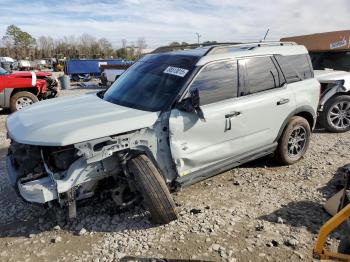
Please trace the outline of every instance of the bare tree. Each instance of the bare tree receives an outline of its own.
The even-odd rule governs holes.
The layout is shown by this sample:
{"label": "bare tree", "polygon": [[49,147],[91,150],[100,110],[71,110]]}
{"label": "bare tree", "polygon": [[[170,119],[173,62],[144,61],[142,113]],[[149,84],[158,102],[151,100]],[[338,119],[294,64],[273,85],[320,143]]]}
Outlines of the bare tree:
{"label": "bare tree", "polygon": [[98,52],[99,50],[92,50],[97,46],[93,45],[96,43],[96,38],[88,34],[84,33],[80,38],[80,50],[78,51],[82,52],[78,55],[85,57],[91,57],[94,52],[96,53],[96,51]]}
{"label": "bare tree", "polygon": [[137,44],[137,52],[136,54],[138,59],[141,55],[142,55],[147,46],[146,41],[144,37],[140,37],[139,39],[138,37]]}
{"label": "bare tree", "polygon": [[8,56],[20,59],[25,59],[27,56],[33,59],[56,57],[79,58],[110,58],[113,56],[120,58],[131,60],[138,59],[144,52],[147,46],[145,38],[141,37],[137,39],[136,44],[132,42],[131,43],[124,39],[121,40],[121,48],[117,49],[114,49],[111,42],[105,37],[98,39],[91,35],[87,34],[83,34],[80,36],[71,35],[56,39],[49,36],[41,36],[36,39],[32,37],[29,33],[23,31],[15,25],[9,26],[5,36],[0,39],[0,56]]}
{"label": "bare tree", "polygon": [[101,56],[102,55],[104,57],[110,57],[112,55],[113,51],[112,45],[110,41],[105,38],[100,38],[98,41],[99,48],[102,52]]}

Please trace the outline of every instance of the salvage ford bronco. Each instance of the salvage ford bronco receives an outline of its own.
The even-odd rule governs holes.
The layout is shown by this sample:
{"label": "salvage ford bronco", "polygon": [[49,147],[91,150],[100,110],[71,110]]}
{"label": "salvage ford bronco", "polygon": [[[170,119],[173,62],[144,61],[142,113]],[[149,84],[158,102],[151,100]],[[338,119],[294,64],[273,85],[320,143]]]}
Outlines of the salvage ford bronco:
{"label": "salvage ford bronco", "polygon": [[150,213],[154,223],[167,223],[177,218],[175,205],[170,192],[182,186],[189,185],[254,159],[274,154],[280,163],[290,165],[301,159],[308,148],[311,131],[315,124],[320,91],[320,84],[314,77],[308,53],[305,47],[293,43],[269,42],[234,45],[218,45],[199,47],[195,49],[146,55],[128,69],[107,91],[75,97],[62,98],[41,102],[11,115],[6,123],[11,144],[7,155],[7,167],[9,179],[20,196],[26,201],[44,204],[50,207],[64,207],[68,212],[68,218],[76,217],[76,202],[89,198],[100,192],[107,192],[120,208],[140,201]]}

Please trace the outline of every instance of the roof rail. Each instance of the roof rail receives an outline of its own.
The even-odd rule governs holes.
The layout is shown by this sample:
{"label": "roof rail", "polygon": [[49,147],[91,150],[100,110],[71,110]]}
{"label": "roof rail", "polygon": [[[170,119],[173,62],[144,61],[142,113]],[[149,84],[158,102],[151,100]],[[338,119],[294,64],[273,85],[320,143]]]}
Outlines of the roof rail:
{"label": "roof rail", "polygon": [[206,53],[204,54],[206,55],[215,52],[215,50],[233,47],[242,48],[247,47],[251,48],[249,50],[253,49],[257,47],[266,46],[276,46],[281,45],[279,46],[290,45],[296,45],[296,43],[294,42],[269,41],[268,41],[263,41],[259,42],[248,42],[244,43],[238,42],[228,42],[214,43],[216,42],[197,44],[176,45],[168,46],[162,46],[156,49],[151,52],[152,54],[157,53],[161,53],[174,51],[185,50],[193,49],[203,47],[210,47]]}
{"label": "roof rail", "polygon": [[225,49],[232,48],[238,48],[252,50],[258,47],[267,46],[283,46],[296,45],[296,43],[294,42],[290,42],[272,41],[263,41],[259,42],[251,42],[238,44],[230,45],[215,45],[210,48],[206,54],[212,54],[217,52],[221,52]]}
{"label": "roof rail", "polygon": [[150,53],[159,53],[175,51],[182,50],[195,49],[195,48],[212,46],[227,45],[231,45],[242,44],[239,42],[228,42],[218,43],[210,42],[212,43],[193,44],[180,45],[162,46],[157,48]]}

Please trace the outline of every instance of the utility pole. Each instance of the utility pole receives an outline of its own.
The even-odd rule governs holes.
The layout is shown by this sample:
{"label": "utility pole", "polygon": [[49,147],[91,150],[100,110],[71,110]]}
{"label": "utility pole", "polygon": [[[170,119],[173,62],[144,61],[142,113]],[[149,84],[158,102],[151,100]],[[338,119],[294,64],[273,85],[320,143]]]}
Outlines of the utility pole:
{"label": "utility pole", "polygon": [[200,44],[200,39],[201,35],[197,32],[196,32],[198,44]]}

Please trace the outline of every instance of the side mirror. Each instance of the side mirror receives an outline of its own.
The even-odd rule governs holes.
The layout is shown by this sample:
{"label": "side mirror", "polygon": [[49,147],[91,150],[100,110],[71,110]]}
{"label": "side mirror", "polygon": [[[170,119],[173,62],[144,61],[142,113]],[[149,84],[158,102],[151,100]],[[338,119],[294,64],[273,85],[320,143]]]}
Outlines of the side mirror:
{"label": "side mirror", "polygon": [[198,89],[194,89],[190,91],[190,98],[192,107],[196,110],[200,108],[200,98]]}
{"label": "side mirror", "polygon": [[190,91],[190,96],[184,99],[178,104],[178,108],[186,112],[192,113],[198,111],[200,108],[200,100],[199,93],[198,89],[194,89]]}

